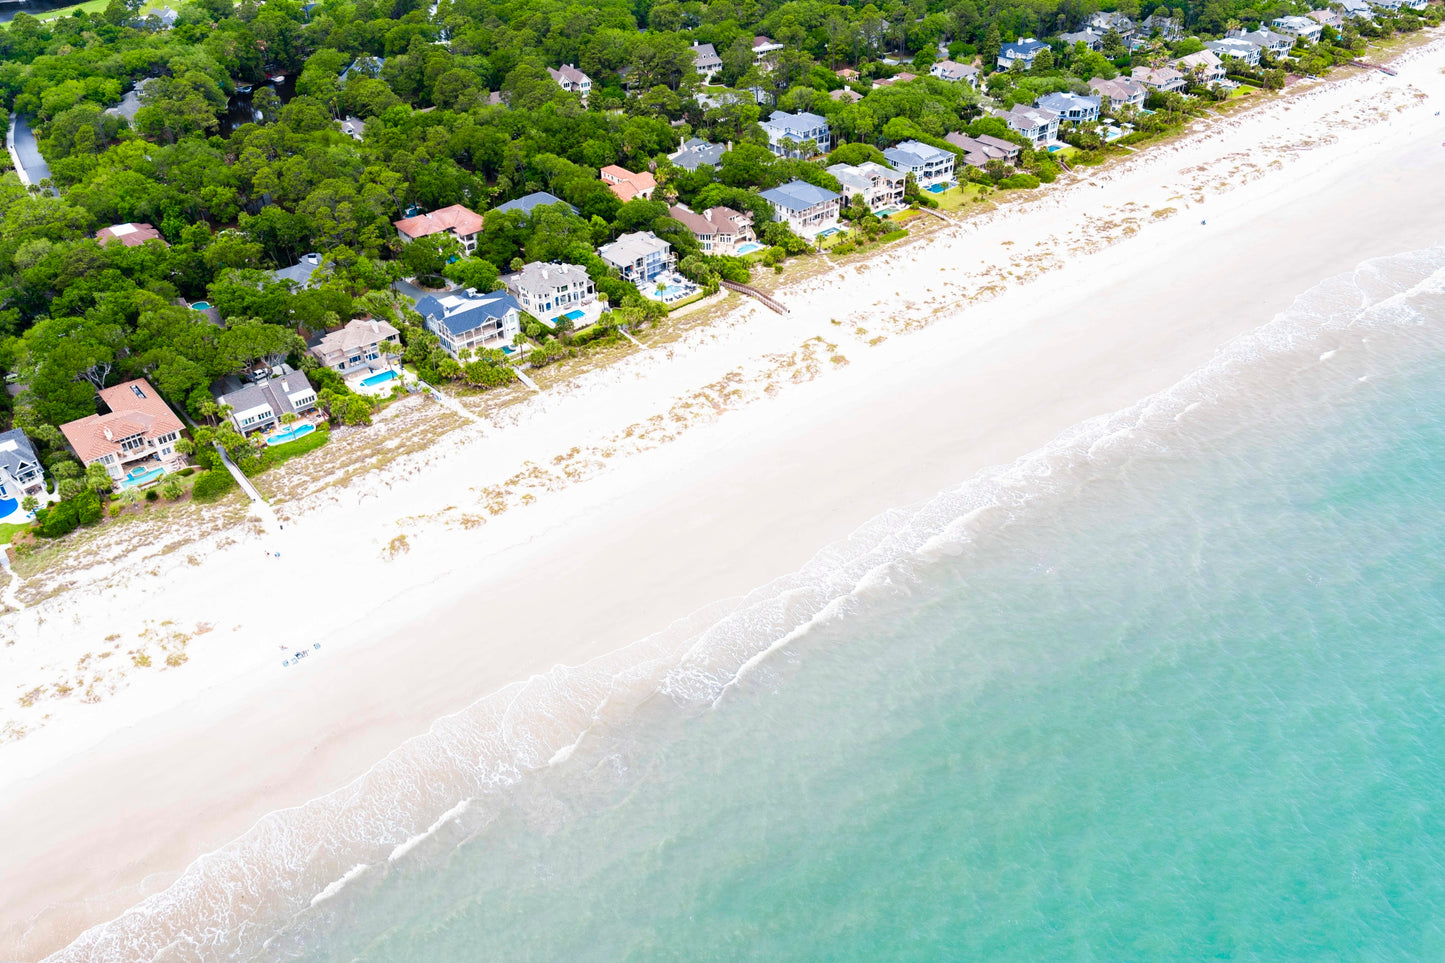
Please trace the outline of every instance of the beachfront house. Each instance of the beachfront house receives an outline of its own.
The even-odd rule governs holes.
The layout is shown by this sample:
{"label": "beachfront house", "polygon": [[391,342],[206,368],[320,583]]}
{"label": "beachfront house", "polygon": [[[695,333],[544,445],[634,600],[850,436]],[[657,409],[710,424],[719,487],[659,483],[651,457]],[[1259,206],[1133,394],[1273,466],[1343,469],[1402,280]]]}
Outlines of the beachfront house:
{"label": "beachfront house", "polygon": [[103,464],[113,479],[150,479],[182,466],[183,459],[175,453],[175,445],[184,426],[146,379],[136,379],[97,392],[108,410],[107,414],[95,414],[61,425],[60,429],[72,450],[86,467],[96,463]]}
{"label": "beachfront house", "polygon": [[912,174],[918,187],[925,190],[953,184],[956,156],[953,152],[910,139],[883,151],[884,156],[891,166],[906,174]]}
{"label": "beachfront house", "polygon": [[1077,124],[1099,120],[1101,101],[1098,97],[1081,95],[1070,92],[1060,92],[1043,95],[1036,100],[1035,107],[1058,115],[1059,122],[1066,121]]}
{"label": "beachfront house", "polygon": [[1121,77],[1109,80],[1096,76],[1088,82],[1092,92],[1108,104],[1110,109],[1125,106],[1142,107],[1149,91],[1144,85],[1127,77]]}
{"label": "beachfront house", "polygon": [[1149,89],[1163,93],[1183,91],[1187,79],[1181,71],[1168,67],[1155,68],[1145,67],[1135,67],[1132,71],[1131,78]]}
{"label": "beachfront house", "polygon": [[416,310],[424,319],[426,328],[438,336],[442,348],[455,359],[460,360],[463,352],[509,348],[521,330],[520,307],[504,289],[484,294],[470,288],[439,295],[426,295],[416,302]]}
{"label": "beachfront house", "polygon": [[1269,30],[1264,27],[1254,31],[1247,32],[1241,31],[1234,35],[1237,39],[1253,44],[1275,57],[1280,57],[1289,55],[1293,47],[1295,38]]}
{"label": "beachfront house", "polygon": [[1010,129],[1030,140],[1035,148],[1043,147],[1056,139],[1059,121],[1058,115],[1050,111],[1016,105],[1010,111],[996,111],[994,115],[1005,121]]}
{"label": "beachfront house", "polygon": [[30,441],[23,431],[13,428],[0,435],[0,499],[18,500],[27,496],[44,494],[43,469]]}
{"label": "beachfront house", "polygon": [[591,78],[575,66],[570,64],[565,64],[557,69],[547,68],[549,76],[565,91],[578,94],[584,107],[587,103],[592,84]]}
{"label": "beachfront house", "polygon": [[[1289,15],[1274,19],[1271,23],[1273,29],[1282,34],[1303,40],[1307,43],[1317,43],[1321,36],[1323,28],[1321,24],[1306,16]],[[1375,5],[1380,5],[1377,0]]]}
{"label": "beachfront house", "polygon": [[976,66],[957,63],[951,60],[942,60],[935,63],[930,69],[930,75],[939,79],[951,82],[965,82],[976,89],[978,87],[980,71]]}
{"label": "beachfront house", "polygon": [[1222,60],[1211,50],[1206,49],[1177,59],[1172,62],[1175,67],[1198,84],[1215,84],[1225,80],[1226,72]]}
{"label": "beachfront house", "polygon": [[1207,42],[1205,46],[1222,59],[1233,59],[1250,66],[1257,66],[1260,62],[1261,48],[1250,41],[1240,38],[1226,38],[1221,40]]}
{"label": "beachfront house", "polygon": [[556,204],[564,205],[574,214],[578,213],[578,209],[548,192],[537,191],[499,205],[493,211],[497,213],[512,211],[518,211],[529,216],[535,208]]}
{"label": "beachfront house", "polygon": [[774,41],[764,35],[758,35],[754,37],[752,48],[755,66],[770,66],[772,61],[776,58],[777,54],[784,49],[785,45]]}
{"label": "beachfront house", "polygon": [[275,279],[288,283],[295,290],[302,290],[309,286],[312,276],[323,263],[322,255],[318,253],[309,253],[301,256],[296,264],[272,272]]}
{"label": "beachfront house", "polygon": [[1328,9],[1317,9],[1309,12],[1308,16],[1323,27],[1327,26],[1337,30],[1343,29],[1344,23],[1344,17],[1336,11]]}
{"label": "beachfront house", "polygon": [[1018,41],[1002,45],[998,56],[996,65],[999,70],[1011,70],[1017,65],[1022,69],[1031,69],[1038,53],[1047,48],[1047,44],[1041,42],[1033,38],[1024,38]]}
{"label": "beachfront house", "polygon": [[1343,14],[1346,18],[1363,20],[1372,23],[1374,22],[1374,5],[1367,0],[1340,0],[1340,5],[1343,9]]}
{"label": "beachfront house", "polygon": [[228,375],[212,389],[217,404],[230,409],[228,417],[242,435],[277,426],[287,414],[298,416],[316,408],[317,393],[305,375],[284,364],[273,367],[261,366],[240,376]]}
{"label": "beachfront house", "polygon": [[774,111],[768,120],[760,123],[768,139],[770,150],[777,156],[792,159],[806,160],[820,153],[825,154],[831,150],[831,131],[825,118],[809,112],[790,113],[782,111]]}
{"label": "beachfront house", "polygon": [[723,68],[723,63],[713,44],[703,44],[693,41],[692,48],[695,69],[705,82],[710,83],[714,75]]}
{"label": "beachfront house", "polygon": [[626,202],[636,198],[650,200],[657,186],[656,180],[652,173],[646,171],[635,173],[616,165],[609,165],[600,169],[599,177],[621,201]]}
{"label": "beachfront house", "polygon": [[978,168],[984,168],[989,161],[997,160],[1007,163],[1016,162],[1021,150],[1018,144],[986,135],[974,137],[958,132],[947,134],[944,140],[964,151],[963,158],[966,165]]}
{"label": "beachfront house", "polygon": [[788,225],[799,236],[809,238],[829,229],[836,229],[843,199],[841,195],[800,180],[794,180],[786,184],[761,193],[761,197],[771,205],[777,218]]}
{"label": "beachfront house", "polygon": [[669,244],[650,231],[626,233],[620,236],[614,241],[599,248],[598,254],[606,264],[618,271],[621,278],[638,286],[655,279],[671,268],[677,259]]}
{"label": "beachfront house", "polygon": [[402,242],[409,242],[419,238],[442,234],[448,234],[457,239],[467,254],[472,254],[475,250],[478,236],[483,226],[482,216],[461,205],[453,205],[431,212],[406,218],[393,223]]}
{"label": "beachfront house", "polygon": [[689,171],[695,171],[702,166],[718,167],[727,148],[721,145],[713,144],[695,136],[683,142],[678,151],[668,156],[669,160],[677,166]]}
{"label": "beachfront house", "polygon": [[103,246],[113,242],[118,242],[127,247],[136,247],[153,240],[164,246],[168,246],[161,233],[148,223],[132,223],[128,222],[103,228],[96,232],[95,238]]}
{"label": "beachfront house", "polygon": [[669,216],[683,224],[697,239],[705,255],[735,255],[740,246],[757,243],[752,227],[752,217],[724,206],[717,206],[698,213],[681,204],[669,208]]}
{"label": "beachfront house", "polygon": [[1060,36],[1060,40],[1069,48],[1075,48],[1077,44],[1083,43],[1088,51],[1098,52],[1102,50],[1104,37],[1103,33],[1088,27],[1072,33],[1065,33]]}
{"label": "beachfront house", "polygon": [[344,376],[362,370],[371,370],[384,360],[380,348],[381,343],[388,341],[400,347],[399,331],[386,321],[372,318],[350,320],[345,326],[312,339],[308,346],[308,352],[322,364]]}
{"label": "beachfront house", "polygon": [[501,283],[526,313],[551,325],[564,315],[577,315],[568,319],[575,322],[583,319],[597,299],[595,285],[584,267],[565,263],[528,262],[520,271],[502,277]]}
{"label": "beachfront house", "polygon": [[826,169],[840,182],[846,202],[856,195],[861,195],[870,212],[875,214],[887,210],[899,210],[906,206],[904,198],[906,182],[906,173],[872,161],[866,161],[858,165],[834,164]]}

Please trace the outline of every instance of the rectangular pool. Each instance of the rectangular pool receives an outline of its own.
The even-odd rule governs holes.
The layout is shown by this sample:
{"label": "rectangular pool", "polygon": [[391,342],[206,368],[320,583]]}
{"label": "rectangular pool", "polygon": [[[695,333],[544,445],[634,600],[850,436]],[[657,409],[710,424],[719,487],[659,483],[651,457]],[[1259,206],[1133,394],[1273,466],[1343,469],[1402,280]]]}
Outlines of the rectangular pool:
{"label": "rectangular pool", "polygon": [[749,242],[739,246],[736,250],[737,255],[744,255],[754,253],[763,250],[764,246],[758,243]]}
{"label": "rectangular pool", "polygon": [[397,374],[393,369],[368,376],[360,381],[361,386],[369,387],[385,383],[393,380],[397,378]]}

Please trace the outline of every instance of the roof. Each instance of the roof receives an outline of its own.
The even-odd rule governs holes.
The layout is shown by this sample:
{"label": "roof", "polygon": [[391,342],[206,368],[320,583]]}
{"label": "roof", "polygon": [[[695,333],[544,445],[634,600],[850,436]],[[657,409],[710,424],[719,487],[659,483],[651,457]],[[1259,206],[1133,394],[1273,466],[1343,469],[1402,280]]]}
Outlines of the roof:
{"label": "roof", "polygon": [[605,260],[617,265],[630,264],[653,253],[670,251],[670,245],[651,232],[633,232],[621,235],[614,241],[598,248],[598,254]]}
{"label": "roof", "polygon": [[958,132],[947,134],[945,140],[965,151],[965,162],[978,166],[990,159],[1006,159],[1014,156],[1020,152],[1020,145],[986,135],[974,137]]}
{"label": "roof", "polygon": [[649,172],[645,171],[636,173],[616,165],[609,165],[600,169],[601,179],[608,183],[614,194],[625,202],[651,191],[657,187],[656,178]]}
{"label": "roof", "polygon": [[840,199],[841,195],[800,180],[795,180],[781,186],[761,193],[761,197],[775,205],[791,211],[805,211],[822,203]]}
{"label": "roof", "polygon": [[783,111],[774,111],[767,121],[762,122],[762,126],[775,128],[779,130],[797,132],[810,131],[821,127],[825,128],[829,125],[825,118],[810,112],[802,111],[795,113],[790,113]]}
{"label": "roof", "polygon": [[934,64],[930,72],[943,79],[956,80],[976,75],[979,71],[977,67],[958,63],[951,60],[943,60]]}
{"label": "roof", "polygon": [[1004,44],[1001,49],[1000,55],[1004,57],[1023,57],[1032,55],[1045,48],[1047,45],[1033,38],[1023,38],[1013,43]]}
{"label": "roof", "polygon": [[561,82],[565,81],[570,84],[579,85],[590,82],[590,78],[578,68],[569,64],[565,64],[557,69],[548,68],[548,72],[555,81]]}
{"label": "roof", "polygon": [[131,247],[139,246],[150,240],[160,240],[162,244],[166,243],[160,233],[150,223],[132,223],[128,222],[103,228],[96,233],[96,239],[103,245],[119,240],[124,246]]}
{"label": "roof", "polygon": [[369,318],[351,320],[342,328],[326,333],[314,339],[308,347],[311,354],[321,357],[336,352],[345,353],[355,349],[369,346],[385,340],[397,341],[400,331],[386,321]]}
{"label": "roof", "polygon": [[1217,53],[1236,55],[1243,54],[1247,55],[1251,52],[1257,52],[1261,49],[1261,45],[1241,37],[1210,41],[1206,42],[1206,48]]}
{"label": "roof", "polygon": [[1058,119],[1057,113],[1047,110],[1027,107],[1022,105],[1017,105],[1007,112],[997,112],[996,116],[1003,118],[1012,126],[1018,124],[1030,129],[1049,125]]}
{"label": "roof", "polygon": [[277,279],[291,282],[299,288],[308,286],[311,276],[322,264],[322,256],[317,253],[309,253],[302,256],[295,265],[277,270],[273,273]]}
{"label": "roof", "polygon": [[1188,68],[1202,67],[1217,68],[1222,67],[1222,62],[1213,50],[1205,49],[1186,56],[1175,59],[1173,63]]}
{"label": "roof", "polygon": [[885,165],[869,160],[857,165],[835,164],[828,167],[827,171],[840,181],[845,188],[852,188],[859,191],[871,189],[876,178],[892,181],[899,181],[904,179],[906,175]]}
{"label": "roof", "polygon": [[475,329],[490,321],[502,318],[510,311],[522,312],[520,306],[504,289],[482,295],[469,289],[436,296],[427,295],[416,302],[416,311],[454,336],[459,336]]}
{"label": "roof", "polygon": [[1070,92],[1058,92],[1045,95],[1037,99],[1035,106],[1041,109],[1061,114],[1080,108],[1087,108],[1098,109],[1101,104],[1100,98],[1081,95]]}
{"label": "roof", "polygon": [[694,172],[699,167],[705,165],[718,166],[726,150],[724,146],[710,143],[699,138],[692,138],[682,144],[679,150],[669,157],[675,165]]}
{"label": "roof", "polygon": [[694,41],[692,48],[695,60],[695,66],[699,69],[711,69],[723,66],[713,44],[700,44]]}
{"label": "roof", "polygon": [[521,271],[504,276],[501,280],[507,290],[516,293],[524,291],[534,295],[544,295],[553,292],[560,286],[576,283],[587,283],[590,278],[585,268],[577,265],[556,262],[548,263],[534,261],[524,265]]}
{"label": "roof", "polygon": [[1121,77],[1113,79],[1105,79],[1098,76],[1089,81],[1089,85],[1096,95],[1106,96],[1115,101],[1128,100],[1137,97],[1145,92],[1144,86],[1140,83],[1127,77]]}
{"label": "roof", "polygon": [[750,219],[741,213],[723,206],[714,207],[701,214],[682,206],[674,206],[669,209],[669,216],[681,223],[696,236],[701,237],[715,235],[725,230],[735,232],[751,223]]}
{"label": "roof", "polygon": [[39,467],[39,461],[32,444],[22,430],[13,428],[0,434],[0,468],[15,477],[25,470]]}
{"label": "roof", "polygon": [[[563,200],[547,192],[538,191],[507,202],[495,208],[495,212],[520,211],[528,214],[537,207],[555,204],[567,204]],[[574,214],[578,213],[578,209],[568,203],[567,205]]]}
{"label": "roof", "polygon": [[93,415],[61,425],[61,430],[82,461],[88,463],[120,450],[119,440],[142,433],[151,440],[182,429],[183,425],[146,379],[136,379],[100,391],[99,396],[111,413],[104,415]]}
{"label": "roof", "polygon": [[1060,39],[1070,46],[1079,42],[1083,42],[1089,46],[1103,41],[1103,34],[1087,27],[1077,32],[1061,34]]}
{"label": "roof", "polygon": [[1183,74],[1179,71],[1169,67],[1159,68],[1135,67],[1132,73],[1132,79],[1150,86],[1162,87],[1183,79]]}
{"label": "roof", "polygon": [[287,365],[282,364],[273,369],[269,378],[259,382],[242,384],[235,378],[228,379],[227,390],[216,395],[217,402],[230,407],[235,415],[239,415],[263,406],[269,407],[275,416],[297,412],[296,397],[310,394],[314,402],[315,390],[305,375]]}
{"label": "roof", "polygon": [[483,225],[483,217],[461,205],[452,205],[428,213],[394,222],[394,226],[401,232],[413,238],[423,237],[450,230],[460,236],[474,234],[480,231]]}
{"label": "roof", "polygon": [[905,167],[916,167],[941,157],[951,158],[954,156],[952,152],[913,140],[907,140],[883,151],[885,157],[890,161]]}
{"label": "roof", "polygon": [[848,88],[840,88],[842,89],[831,91],[829,94],[830,99],[837,101],[847,100],[851,103],[861,100],[863,96]]}
{"label": "roof", "polygon": [[349,115],[340,122],[341,131],[357,139],[362,139],[364,135],[365,123],[362,119]]}

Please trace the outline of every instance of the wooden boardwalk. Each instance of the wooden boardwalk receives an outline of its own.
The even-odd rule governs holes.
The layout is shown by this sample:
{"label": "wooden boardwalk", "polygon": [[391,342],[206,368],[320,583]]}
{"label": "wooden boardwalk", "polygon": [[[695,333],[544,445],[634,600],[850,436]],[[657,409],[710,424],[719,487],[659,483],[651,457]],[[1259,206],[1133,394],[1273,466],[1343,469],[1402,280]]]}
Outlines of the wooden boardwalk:
{"label": "wooden boardwalk", "polygon": [[759,301],[765,306],[777,313],[785,315],[789,313],[789,309],[765,293],[750,286],[722,280],[721,284],[725,288],[755,299]]}

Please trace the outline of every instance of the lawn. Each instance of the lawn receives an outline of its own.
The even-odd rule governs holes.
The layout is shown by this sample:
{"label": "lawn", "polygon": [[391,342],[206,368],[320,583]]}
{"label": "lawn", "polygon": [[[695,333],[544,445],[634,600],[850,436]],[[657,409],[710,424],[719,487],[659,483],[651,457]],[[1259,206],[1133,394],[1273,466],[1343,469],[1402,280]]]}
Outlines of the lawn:
{"label": "lawn", "polygon": [[969,183],[960,186],[956,186],[941,194],[933,196],[938,203],[938,209],[945,212],[955,211],[974,201],[983,192],[983,186],[973,183]]}
{"label": "lawn", "polygon": [[0,545],[7,545],[16,533],[30,528],[32,523],[12,523],[10,524],[0,524]]}

